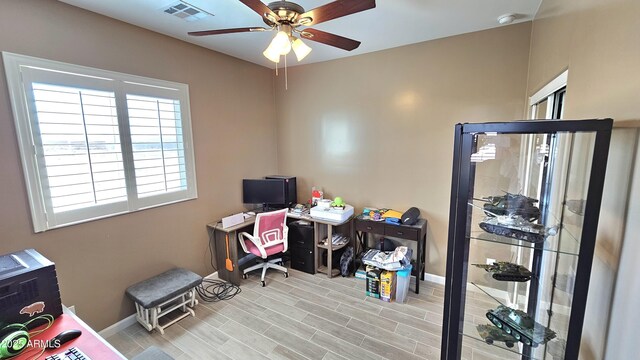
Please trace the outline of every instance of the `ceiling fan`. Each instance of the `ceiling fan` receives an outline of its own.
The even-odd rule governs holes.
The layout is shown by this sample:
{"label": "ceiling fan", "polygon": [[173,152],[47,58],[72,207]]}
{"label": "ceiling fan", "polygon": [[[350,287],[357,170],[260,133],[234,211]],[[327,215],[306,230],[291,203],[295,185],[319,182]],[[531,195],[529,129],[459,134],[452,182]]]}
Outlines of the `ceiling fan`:
{"label": "ceiling fan", "polygon": [[278,63],[281,55],[286,55],[293,49],[299,62],[311,52],[311,48],[302,42],[302,38],[332,46],[349,51],[356,49],[361,43],[358,41],[330,33],[307,27],[327,21],[363,11],[376,7],[375,0],[337,0],[308,11],[298,4],[288,1],[274,1],[267,5],[258,0],[238,0],[261,16],[263,20],[269,27],[250,27],[188,32],[193,36],[202,36],[246,32],[269,31],[278,31],[263,55],[273,62]]}

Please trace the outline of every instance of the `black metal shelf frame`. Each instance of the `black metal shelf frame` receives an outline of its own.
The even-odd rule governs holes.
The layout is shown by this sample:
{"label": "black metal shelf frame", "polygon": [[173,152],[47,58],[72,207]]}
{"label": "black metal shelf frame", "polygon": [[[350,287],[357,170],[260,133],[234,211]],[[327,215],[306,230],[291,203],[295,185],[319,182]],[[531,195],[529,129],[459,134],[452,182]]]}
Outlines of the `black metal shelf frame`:
{"label": "black metal shelf frame", "polygon": [[[612,126],[613,119],[594,119],[592,120],[552,120],[457,124],[455,128],[448,243],[445,290],[445,296],[441,353],[441,360],[461,360],[463,335],[470,240],[475,237],[471,232],[472,210],[468,203],[473,196],[475,169],[475,164],[470,161],[472,153],[476,151],[476,135],[489,133],[508,134],[540,134],[577,133],[590,132],[595,134],[591,164],[588,176],[587,196],[583,214],[584,219],[581,233],[570,235],[580,240],[576,242],[577,253],[555,248],[556,254],[575,255],[577,263],[571,306],[564,359],[577,360],[581,337],[593,256]],[[545,248],[543,244],[528,244],[533,250],[533,265],[531,271],[535,273],[540,270],[542,254],[554,249]],[[529,294],[529,303],[526,311],[535,312],[538,285],[532,282]],[[531,349],[525,345],[522,354],[522,359],[530,359]],[[543,215],[548,205],[541,199],[540,207]],[[506,241],[495,241],[509,245],[519,245]],[[480,241],[492,241],[486,239]]]}

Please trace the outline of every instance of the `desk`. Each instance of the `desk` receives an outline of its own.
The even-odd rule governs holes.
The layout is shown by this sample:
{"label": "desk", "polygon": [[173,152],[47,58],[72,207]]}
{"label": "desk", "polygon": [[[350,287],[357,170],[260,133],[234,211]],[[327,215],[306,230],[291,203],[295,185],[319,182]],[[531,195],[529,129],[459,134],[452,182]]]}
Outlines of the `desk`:
{"label": "desk", "polygon": [[[63,314],[56,318],[51,328],[41,334],[33,337],[33,340],[45,341],[49,340],[61,332],[70,329],[77,329],[82,331],[82,335],[76,339],[68,342],[57,349],[51,350],[46,350],[39,359],[43,360],[48,356],[59,353],[72,347],[76,347],[93,360],[120,360],[127,359],[91,328],[74,314],[67,308],[63,306]],[[40,347],[37,351],[28,349],[17,357],[11,359],[20,360],[32,359],[41,349]]]}
{"label": "desk", "polygon": [[[211,223],[207,225],[210,240],[210,244],[213,244],[214,248],[218,277],[223,280],[230,282],[235,285],[240,285],[242,272],[237,268],[245,263],[239,264],[239,260],[243,256],[239,256],[238,243],[238,233],[245,231],[252,233],[255,220],[255,216],[247,218],[242,223],[223,229],[221,222]],[[226,254],[226,236],[229,236],[229,257],[233,263],[233,271],[228,271],[225,266]]]}
{"label": "desk", "polygon": [[[230,282],[235,285],[240,285],[242,274],[241,270],[245,267],[246,262],[256,257],[250,256],[243,256],[238,249],[238,233],[245,231],[250,233],[254,232],[252,228],[255,221],[255,215],[246,219],[243,223],[223,229],[220,222],[207,224],[210,240],[214,244],[217,269],[219,278]],[[332,269],[332,252],[349,244],[353,245],[355,232],[353,226],[352,217],[343,222],[334,222],[310,217],[308,214],[302,215],[289,212],[286,219],[305,220],[314,223],[314,242],[316,247],[328,250],[330,245],[320,245],[320,241],[326,237],[331,238],[335,227],[345,225],[349,226],[349,232],[350,242],[344,245],[338,246],[331,246],[332,251],[327,251],[327,267],[323,266],[319,260],[320,252],[316,252],[314,268],[318,272],[325,273],[329,277],[336,275],[336,270],[339,274],[339,269]],[[229,256],[234,265],[233,271],[228,271],[224,265],[226,260],[226,236],[229,236]],[[246,258],[243,262],[243,257]]]}
{"label": "desk", "polygon": [[413,225],[397,225],[384,222],[380,222],[364,219],[361,215],[355,218],[355,227],[360,241],[365,240],[366,233],[398,238],[409,240],[417,241],[417,245],[416,265],[412,271],[412,275],[416,276],[416,287],[415,294],[419,293],[420,280],[424,280],[425,262],[426,234],[427,221],[424,219],[419,219],[417,223]]}

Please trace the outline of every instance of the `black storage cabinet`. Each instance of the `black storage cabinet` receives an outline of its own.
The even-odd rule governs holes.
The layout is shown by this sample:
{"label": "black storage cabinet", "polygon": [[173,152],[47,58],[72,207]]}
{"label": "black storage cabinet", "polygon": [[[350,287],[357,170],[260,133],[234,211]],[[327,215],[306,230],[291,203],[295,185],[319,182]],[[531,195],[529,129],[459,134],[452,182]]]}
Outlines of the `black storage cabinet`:
{"label": "black storage cabinet", "polygon": [[301,221],[294,221],[289,224],[288,243],[288,247],[290,254],[290,260],[291,268],[311,274],[314,274],[314,261],[315,257],[314,234],[314,228],[313,224]]}
{"label": "black storage cabinet", "polygon": [[[478,356],[505,359],[577,360],[579,352],[611,134],[613,121],[609,119],[591,120],[522,121],[503,123],[477,123],[457,124],[455,129],[443,324],[441,350],[441,360],[456,360]],[[527,268],[531,273],[530,279],[522,282],[497,278],[482,266],[496,261],[505,261]],[[529,199],[500,214],[500,201],[515,197],[521,199]]]}

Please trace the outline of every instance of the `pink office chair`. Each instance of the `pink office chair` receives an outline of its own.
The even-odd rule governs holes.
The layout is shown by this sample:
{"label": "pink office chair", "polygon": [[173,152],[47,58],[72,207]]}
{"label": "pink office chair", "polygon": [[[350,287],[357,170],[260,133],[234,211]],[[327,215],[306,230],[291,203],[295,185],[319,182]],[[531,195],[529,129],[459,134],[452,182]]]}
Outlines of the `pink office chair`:
{"label": "pink office chair", "polygon": [[265,285],[265,275],[268,268],[272,268],[284,272],[285,277],[289,277],[287,268],[277,264],[282,262],[282,258],[267,260],[268,256],[286,252],[288,248],[288,239],[287,241],[288,228],[286,225],[286,216],[289,209],[285,209],[257,214],[254,229],[253,236],[246,232],[240,233],[239,238],[240,243],[246,254],[251,253],[264,259],[264,261],[248,268],[243,271],[243,279],[247,278],[246,274],[254,270],[262,269],[261,283],[264,288]]}

